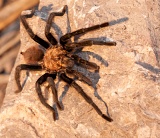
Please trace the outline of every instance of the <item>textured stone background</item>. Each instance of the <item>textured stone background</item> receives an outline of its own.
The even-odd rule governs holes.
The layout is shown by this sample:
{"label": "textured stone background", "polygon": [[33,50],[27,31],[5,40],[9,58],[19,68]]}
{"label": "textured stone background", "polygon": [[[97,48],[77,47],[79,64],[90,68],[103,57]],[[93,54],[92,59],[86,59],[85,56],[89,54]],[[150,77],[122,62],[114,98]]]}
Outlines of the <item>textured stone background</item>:
{"label": "textured stone background", "polygon": [[[8,85],[4,102],[0,112],[0,137],[14,137],[18,138],[31,137],[35,138],[39,137],[46,138],[69,138],[80,137],[87,138],[119,138],[123,137],[130,138],[158,138],[160,135],[160,85],[160,69],[159,22],[159,5],[158,1],[144,0],[137,0],[133,1],[127,0],[97,0],[94,2],[91,0],[59,0],[58,2],[51,0],[41,0],[39,8],[36,12],[36,16],[28,20],[29,24],[37,34],[44,38],[44,26],[49,13],[53,11],[59,11],[64,5],[68,4],[68,13],[61,17],[56,17],[55,22],[53,25],[56,31],[52,30],[54,35],[58,38],[65,33],[78,29],[109,21],[112,26],[88,33],[79,39],[88,38],[97,38],[100,40],[113,40],[117,42],[117,47],[100,46],[86,47],[79,55],[88,60],[97,63],[100,67],[99,73],[90,72],[85,69],[78,67],[77,70],[82,72],[92,80],[95,86],[95,89],[78,81],[77,82],[93,99],[103,112],[107,114],[107,108],[105,102],[108,107],[108,112],[114,121],[111,123],[105,121],[95,112],[73,88],[68,88],[64,82],[57,82],[60,100],[62,100],[64,107],[64,111],[58,111],[59,119],[55,123],[52,118],[52,113],[41,104],[35,91],[35,82],[43,72],[29,72],[27,78],[25,72],[23,72],[22,82],[26,81],[22,92],[18,94],[13,93],[16,89],[15,82],[13,77],[14,73],[13,69]],[[21,47],[20,51],[24,51],[30,46],[36,44],[28,35],[21,25]],[[15,66],[24,62],[22,57],[19,53]],[[98,96],[101,100],[94,96]]]}

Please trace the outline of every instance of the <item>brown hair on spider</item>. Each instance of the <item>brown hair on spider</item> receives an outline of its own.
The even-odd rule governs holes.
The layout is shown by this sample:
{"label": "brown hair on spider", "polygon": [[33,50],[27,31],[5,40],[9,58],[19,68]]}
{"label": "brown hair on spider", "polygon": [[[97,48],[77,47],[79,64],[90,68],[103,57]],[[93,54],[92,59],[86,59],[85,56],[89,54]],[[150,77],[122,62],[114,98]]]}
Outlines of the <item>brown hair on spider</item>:
{"label": "brown hair on spider", "polygon": [[42,60],[44,56],[44,51],[38,46],[33,46],[29,48],[24,52],[21,52],[22,56],[23,54],[24,59],[27,64],[36,64],[41,61],[42,61]]}

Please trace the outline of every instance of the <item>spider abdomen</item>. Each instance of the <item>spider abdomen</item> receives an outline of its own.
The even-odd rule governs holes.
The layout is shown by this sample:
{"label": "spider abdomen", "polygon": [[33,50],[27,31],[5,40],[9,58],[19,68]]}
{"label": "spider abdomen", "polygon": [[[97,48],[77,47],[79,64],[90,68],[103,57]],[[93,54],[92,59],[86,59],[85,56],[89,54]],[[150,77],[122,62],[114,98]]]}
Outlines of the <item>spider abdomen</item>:
{"label": "spider abdomen", "polygon": [[46,51],[46,52],[43,59],[43,64],[45,69],[51,71],[57,71],[61,69],[67,68],[68,67],[72,67],[74,63],[70,58],[71,57],[67,57],[67,51],[66,51],[60,46],[55,46],[50,48]]}
{"label": "spider abdomen", "polygon": [[37,64],[37,62],[41,61],[43,59],[44,53],[42,49],[41,49],[37,46],[33,46],[29,48],[24,52],[21,52],[21,53],[24,57],[25,62],[28,64]]}

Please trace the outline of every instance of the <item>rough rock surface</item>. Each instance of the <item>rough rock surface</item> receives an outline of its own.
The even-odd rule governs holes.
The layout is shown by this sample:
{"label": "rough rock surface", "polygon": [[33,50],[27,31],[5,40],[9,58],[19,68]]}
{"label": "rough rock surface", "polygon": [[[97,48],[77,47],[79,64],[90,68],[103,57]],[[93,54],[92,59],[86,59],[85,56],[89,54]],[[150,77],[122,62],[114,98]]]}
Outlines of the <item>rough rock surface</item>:
{"label": "rough rock surface", "polygon": [[[49,13],[53,11],[59,11],[64,5],[68,4],[68,13],[61,17],[56,17],[55,22],[53,25],[56,31],[52,30],[57,38],[66,33],[78,29],[109,21],[112,26],[88,33],[80,38],[97,38],[100,40],[114,40],[118,43],[116,47],[99,46],[87,47],[79,55],[88,60],[97,63],[100,67],[100,71],[97,73],[90,72],[77,66],[77,70],[83,73],[91,79],[95,87],[95,89],[78,81],[77,82],[93,99],[103,112],[107,114],[107,110],[106,103],[108,107],[108,112],[114,121],[110,123],[101,118],[84,100],[73,88],[68,88],[65,83],[57,79],[56,85],[58,88],[59,96],[63,103],[64,107],[64,111],[58,111],[59,120],[53,122],[52,113],[41,104],[37,96],[35,89],[35,80],[45,72],[29,72],[27,78],[25,72],[23,72],[22,82],[25,82],[22,93],[15,94],[16,87],[14,79],[14,69],[13,69],[7,89],[5,99],[0,112],[0,137],[33,138],[41,137],[44,138],[75,138],[73,137],[84,138],[123,138],[158,138],[160,135],[160,56],[159,24],[159,9],[158,0],[153,1],[149,0],[138,0],[134,1],[126,0],[96,0],[96,2],[83,0],[82,1],[74,0],[59,0],[58,2],[51,0],[41,1],[39,8],[36,12],[36,16],[28,20],[31,27],[38,35],[44,38],[44,30],[45,22]],[[21,47],[20,51],[24,51],[29,47],[36,44],[28,35],[21,25]],[[22,57],[19,53],[15,66],[24,62]]]}

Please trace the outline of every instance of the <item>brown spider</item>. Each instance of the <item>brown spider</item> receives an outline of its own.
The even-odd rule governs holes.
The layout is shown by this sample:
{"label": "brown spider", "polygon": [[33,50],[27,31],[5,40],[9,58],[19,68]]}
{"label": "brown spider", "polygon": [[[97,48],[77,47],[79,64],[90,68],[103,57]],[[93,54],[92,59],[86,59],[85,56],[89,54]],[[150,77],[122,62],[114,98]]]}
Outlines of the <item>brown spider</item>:
{"label": "brown spider", "polygon": [[58,96],[54,81],[57,75],[64,81],[76,89],[79,93],[86,101],[88,103],[92,106],[101,117],[110,122],[112,121],[112,119],[104,114],[102,112],[94,102],[73,79],[68,77],[66,74],[71,74],[76,77],[80,80],[88,84],[88,85],[92,85],[92,84],[91,80],[78,71],[72,69],[75,63],[83,67],[88,69],[99,70],[99,66],[92,62],[87,61],[76,55],[74,53],[76,50],[82,48],[86,46],[97,45],[104,45],[115,46],[117,42],[106,42],[90,40],[85,40],[78,42],[71,42],[70,38],[73,36],[86,33],[87,32],[104,27],[109,26],[108,22],[103,23],[99,25],[95,25],[91,27],[80,29],[70,33],[68,33],[64,35],[60,38],[60,46],[57,41],[54,37],[50,32],[50,31],[52,24],[52,20],[53,20],[55,16],[63,16],[67,9],[67,8],[66,4],[61,12],[53,12],[50,14],[46,24],[45,31],[45,35],[48,40],[51,44],[41,38],[35,34],[34,34],[32,30],[29,26],[26,20],[27,15],[21,15],[20,19],[24,27],[31,38],[42,46],[45,50],[45,51],[41,49],[37,46],[34,46],[21,53],[24,57],[26,64],[21,64],[16,67],[15,72],[15,78],[18,89],[16,92],[20,92],[22,89],[22,87],[20,83],[20,74],[21,70],[34,70],[32,71],[40,70],[44,70],[47,72],[44,74],[37,80],[35,85],[38,96],[42,104],[53,112],[54,120],[56,120],[56,116],[55,109],[47,103],[43,95],[40,87],[43,83],[47,81],[51,89],[54,96],[54,99],[59,109],[63,110],[63,108],[58,99]]}

